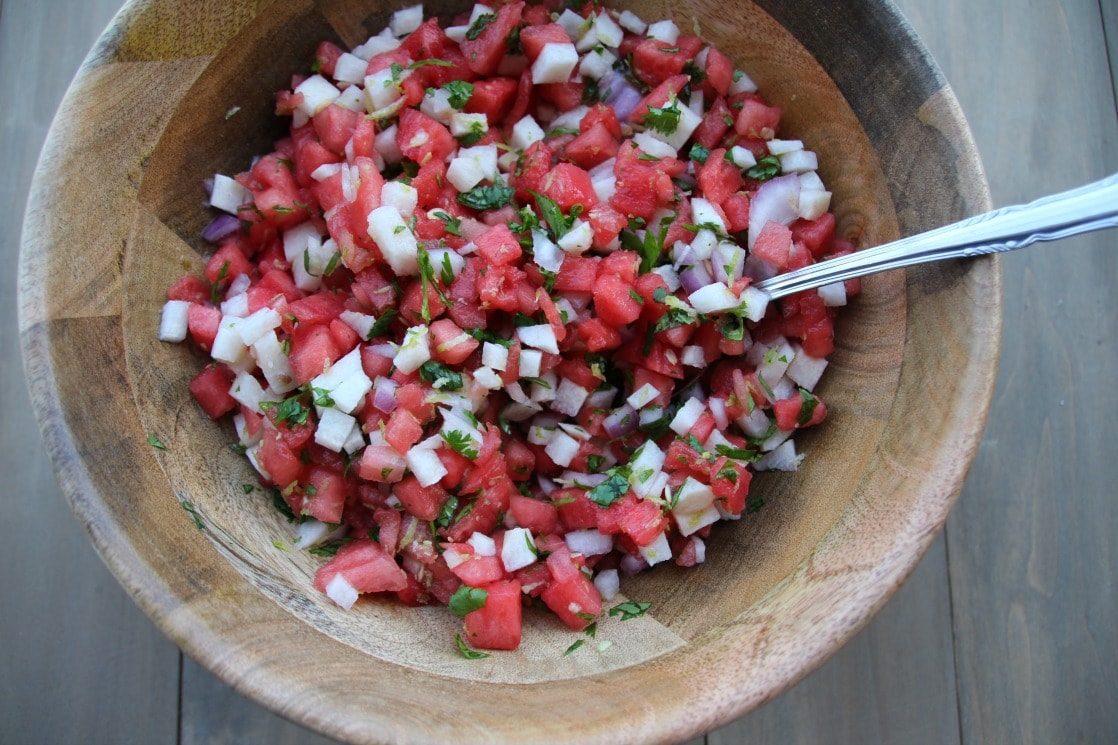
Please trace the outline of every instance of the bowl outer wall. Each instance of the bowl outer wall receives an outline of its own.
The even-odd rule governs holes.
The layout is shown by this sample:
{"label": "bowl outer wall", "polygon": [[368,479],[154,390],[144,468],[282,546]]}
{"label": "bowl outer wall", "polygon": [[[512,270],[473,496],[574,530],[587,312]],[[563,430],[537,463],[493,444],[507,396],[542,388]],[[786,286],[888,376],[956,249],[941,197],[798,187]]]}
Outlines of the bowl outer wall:
{"label": "bowl outer wall", "polygon": [[[584,742],[674,741],[723,724],[779,693],[823,662],[863,625],[908,575],[945,520],[976,449],[992,392],[1000,327],[1000,273],[995,259],[910,271],[901,289],[908,314],[958,332],[958,338],[927,340],[908,322],[894,411],[912,412],[932,393],[943,393],[944,371],[928,359],[950,346],[950,406],[936,407],[937,419],[911,427],[900,415],[888,415],[873,468],[814,550],[741,616],[686,640],[688,644],[638,666],[578,677],[545,686],[473,683],[356,656],[352,649],[320,634],[265,595],[199,537],[174,504],[156,532],[138,500],[175,493],[137,415],[121,326],[128,296],[122,255],[138,226],[113,215],[133,214],[136,195],[146,176],[144,154],[154,151],[175,110],[127,119],[111,115],[154,88],[174,100],[181,98],[237,29],[268,10],[268,4],[133,2],[118,15],[80,70],[48,137],[29,200],[20,268],[20,324],[28,380],[45,442],[70,504],[108,565],[145,611],[177,644],[235,688],[294,720],[344,740],[402,742],[564,740]],[[895,228],[906,235],[989,208],[989,198],[973,143],[952,93],[893,6],[878,2],[815,14],[778,2],[761,2],[761,8],[790,29],[833,76],[846,99],[862,119],[890,198]],[[325,14],[335,26],[366,18],[355,3],[334,3]],[[876,523],[884,534],[852,559],[846,549]],[[835,45],[832,36],[859,27],[865,43]],[[106,75],[127,66],[127,88],[106,84]],[[664,17],[672,8],[651,3],[640,6],[645,17]],[[726,6],[696,4],[676,10],[677,18]],[[532,714],[546,700],[549,719]]]}

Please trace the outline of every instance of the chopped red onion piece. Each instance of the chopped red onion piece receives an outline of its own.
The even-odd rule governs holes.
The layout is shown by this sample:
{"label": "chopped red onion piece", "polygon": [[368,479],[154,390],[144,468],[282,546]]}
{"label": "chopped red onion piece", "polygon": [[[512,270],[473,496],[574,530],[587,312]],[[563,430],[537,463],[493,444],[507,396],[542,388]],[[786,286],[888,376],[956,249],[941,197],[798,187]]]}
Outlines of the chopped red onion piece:
{"label": "chopped red onion piece", "polygon": [[399,404],[394,393],[398,387],[398,383],[392,379],[381,376],[376,379],[374,386],[374,396],[373,405],[382,412],[387,414],[393,412]]}
{"label": "chopped red onion piece", "polygon": [[686,269],[680,273],[679,277],[683,287],[688,293],[693,292],[712,283],[714,279],[706,268],[703,263],[698,263]]}
{"label": "chopped red onion piece", "polygon": [[236,216],[223,213],[214,218],[202,231],[201,236],[204,240],[214,243],[235,231],[239,228],[240,223]]}
{"label": "chopped red onion piece", "polygon": [[622,76],[614,75],[608,82],[610,93],[604,103],[613,108],[618,120],[623,121],[627,119],[643,98],[642,94],[636,89]]}
{"label": "chopped red onion piece", "polygon": [[612,411],[603,421],[603,429],[612,440],[632,433],[637,427],[639,419],[635,409],[627,403]]}
{"label": "chopped red onion piece", "polygon": [[799,215],[799,203],[800,181],[797,174],[792,173],[766,181],[760,186],[750,202],[748,237],[748,245],[752,247],[759,233],[767,222],[773,221],[783,225],[790,225]]}

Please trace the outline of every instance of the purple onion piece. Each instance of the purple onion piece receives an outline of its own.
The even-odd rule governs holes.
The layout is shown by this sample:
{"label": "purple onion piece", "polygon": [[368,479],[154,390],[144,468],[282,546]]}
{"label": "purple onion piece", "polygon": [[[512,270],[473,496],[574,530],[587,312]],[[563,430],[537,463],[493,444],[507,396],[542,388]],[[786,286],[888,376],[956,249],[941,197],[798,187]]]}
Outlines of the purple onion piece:
{"label": "purple onion piece", "polygon": [[714,280],[710,273],[702,263],[689,267],[680,273],[679,277],[683,287],[689,294],[705,286],[712,284]]}
{"label": "purple onion piece", "polygon": [[375,382],[374,387],[374,394],[373,405],[382,412],[388,414],[394,411],[399,404],[394,393],[398,387],[398,383],[390,378],[378,377]]}
{"label": "purple onion piece", "polygon": [[711,261],[714,277],[718,281],[729,285],[742,276],[745,252],[737,246],[720,242],[715,247],[712,252]]}
{"label": "purple onion piece", "polygon": [[201,236],[204,240],[214,243],[235,231],[240,227],[240,223],[236,216],[223,213],[214,218],[202,231]]}
{"label": "purple onion piece", "polygon": [[674,268],[678,270],[681,266],[694,264],[696,261],[694,250],[690,244],[679,242],[673,247],[672,251]]}
{"label": "purple onion piece", "polygon": [[604,103],[612,107],[619,120],[623,121],[629,117],[643,98],[642,94],[636,89],[622,76],[614,75],[608,82],[610,92]]}
{"label": "purple onion piece", "polygon": [[770,262],[755,255],[751,254],[746,258],[743,268],[743,275],[748,277],[755,282],[759,282],[770,278],[774,276],[778,273],[778,268]]}
{"label": "purple onion piece", "polygon": [[609,414],[603,421],[603,428],[607,435],[612,439],[623,437],[633,432],[638,426],[639,418],[635,409],[626,403]]}

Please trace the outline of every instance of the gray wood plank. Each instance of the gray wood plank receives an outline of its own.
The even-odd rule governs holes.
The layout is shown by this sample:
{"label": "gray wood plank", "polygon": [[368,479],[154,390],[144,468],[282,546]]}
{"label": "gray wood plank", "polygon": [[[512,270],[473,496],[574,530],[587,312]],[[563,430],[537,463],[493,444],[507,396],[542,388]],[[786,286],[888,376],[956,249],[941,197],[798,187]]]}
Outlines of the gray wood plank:
{"label": "gray wood plank", "polygon": [[[24,381],[16,328],[15,273],[9,269],[0,278],[0,409],[4,414],[0,437],[0,472],[5,473],[0,526],[0,565],[4,566],[4,603],[0,613],[0,735],[4,743],[152,743],[176,741],[179,653],[138,609],[99,560],[58,489],[39,440]],[[4,102],[0,160],[6,167],[0,184],[0,255],[4,267],[15,267],[22,212],[36,158],[57,104],[88,48],[119,6],[119,0],[69,0],[50,4],[5,2],[0,8],[0,96]]]}
{"label": "gray wood plank", "polygon": [[[1113,289],[1118,276],[1114,236],[1111,232],[1005,258],[1005,319],[1003,359],[994,406],[980,454],[947,529],[963,742],[1117,742],[1118,595],[1112,591],[1118,562],[1110,544],[1118,530],[1114,500],[1118,463],[1115,458],[1118,357]],[[902,4],[943,65],[971,119],[997,204],[1018,202],[1103,176],[1118,169],[1114,90],[1099,6],[1095,2],[1033,3],[1025,13],[1018,3],[955,1],[934,6],[903,0]]]}
{"label": "gray wood plank", "polygon": [[1100,0],[1099,4],[1103,22],[1104,35],[1107,45],[1108,57],[1110,64],[1111,84],[1116,100],[1118,100],[1118,6],[1107,0]]}
{"label": "gray wood plank", "polygon": [[210,673],[188,658],[184,658],[182,685],[183,694],[180,745],[234,745],[253,743],[267,743],[271,745],[327,745],[335,740],[323,737],[266,710],[238,694]]}
{"label": "gray wood plank", "polygon": [[911,577],[866,628],[817,671],[788,692],[758,710],[707,736],[707,745],[730,745],[746,742],[771,743],[818,743],[870,745],[874,743],[959,743],[945,549],[942,536],[936,540]]}

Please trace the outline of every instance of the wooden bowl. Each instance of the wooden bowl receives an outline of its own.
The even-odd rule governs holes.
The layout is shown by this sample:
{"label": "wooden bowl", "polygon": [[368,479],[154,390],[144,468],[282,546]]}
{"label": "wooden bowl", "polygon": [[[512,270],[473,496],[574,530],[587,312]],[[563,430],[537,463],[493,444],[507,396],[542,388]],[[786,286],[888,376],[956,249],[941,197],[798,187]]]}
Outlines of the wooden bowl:
{"label": "wooden bowl", "polygon": [[[1000,271],[994,258],[944,264],[872,277],[838,324],[838,347],[821,389],[832,413],[826,425],[800,441],[808,460],[795,474],[765,473],[754,481],[766,509],[713,533],[706,563],[695,569],[663,567],[622,583],[625,596],[654,604],[644,619],[602,619],[597,636],[613,645],[562,655],[576,636],[549,617],[529,611],[523,648],[481,660],[464,660],[452,644],[459,622],[441,608],[406,609],[393,602],[364,601],[346,614],[310,587],[316,558],[272,546],[291,539],[288,526],[259,492],[246,495],[240,485],[255,481],[243,458],[228,450],[232,428],[208,422],[188,395],[187,383],[202,364],[187,348],[155,341],[165,289],[200,258],[204,176],[239,171],[281,131],[270,95],[306,64],[321,37],[354,45],[385,25],[391,5],[343,0],[260,2],[245,0],[134,0],[120,12],[88,57],[54,120],[33,185],[23,238],[20,285],[22,343],[37,416],[63,489],[106,563],[139,604],[174,642],[234,688],[285,716],[339,739],[373,742],[649,742],[679,740],[724,724],[782,692],[819,665],[865,624],[909,574],[942,525],[976,451],[993,389],[1001,318]],[[820,153],[842,236],[870,246],[990,208],[976,149],[953,93],[889,0],[840,3],[774,0],[636,0],[631,7],[646,19],[672,17],[729,53],[785,112],[784,128]],[[427,8],[446,14],[466,6],[439,3]],[[169,447],[159,451],[146,442],[151,434]]]}

